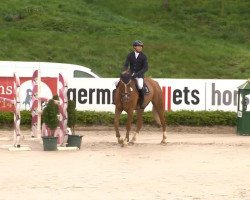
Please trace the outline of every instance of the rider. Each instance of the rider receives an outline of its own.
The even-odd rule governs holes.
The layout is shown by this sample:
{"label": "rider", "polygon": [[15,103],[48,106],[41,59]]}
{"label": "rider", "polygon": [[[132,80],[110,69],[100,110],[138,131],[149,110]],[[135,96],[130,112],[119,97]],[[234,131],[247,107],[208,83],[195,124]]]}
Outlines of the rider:
{"label": "rider", "polygon": [[126,60],[124,64],[124,70],[129,70],[133,78],[135,78],[137,82],[137,84],[139,91],[140,103],[140,107],[143,108],[144,97],[143,86],[144,80],[143,82],[144,74],[148,69],[148,66],[147,57],[142,51],[143,47],[143,43],[139,40],[137,40],[132,43],[132,44],[134,51],[130,52],[127,56]]}

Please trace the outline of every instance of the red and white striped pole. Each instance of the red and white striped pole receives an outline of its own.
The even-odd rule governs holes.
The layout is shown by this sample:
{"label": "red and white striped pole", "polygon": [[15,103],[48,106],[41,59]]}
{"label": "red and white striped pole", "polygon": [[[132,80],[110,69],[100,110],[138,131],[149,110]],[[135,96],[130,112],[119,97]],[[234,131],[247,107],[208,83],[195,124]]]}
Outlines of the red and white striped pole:
{"label": "red and white striped pole", "polygon": [[31,109],[32,119],[32,133],[31,137],[33,137],[37,136],[37,130],[38,114],[38,70],[36,70],[33,72],[32,79],[32,105]]}
{"label": "red and white striped pole", "polygon": [[14,73],[14,95],[15,93],[13,104],[14,102],[14,146],[16,147],[20,147],[20,136],[21,138],[20,130],[20,126],[21,118],[20,109],[21,105],[20,100],[20,80],[16,73]]}
{"label": "red and white striped pole", "polygon": [[62,144],[65,136],[66,135],[67,125],[68,116],[67,112],[68,102],[67,94],[68,86],[67,82],[64,78],[60,72],[59,75],[59,86],[60,84],[59,93],[60,103],[59,107],[60,117],[60,125],[59,125],[61,130],[61,134],[59,136],[59,144]]}
{"label": "red and white striped pole", "polygon": [[41,136],[41,101],[39,97],[40,97],[40,80],[41,80],[40,76],[40,72],[39,70],[35,70],[33,73],[32,80],[32,88],[33,86],[32,93],[32,106],[31,110],[32,116],[32,137],[36,137],[40,138]]}

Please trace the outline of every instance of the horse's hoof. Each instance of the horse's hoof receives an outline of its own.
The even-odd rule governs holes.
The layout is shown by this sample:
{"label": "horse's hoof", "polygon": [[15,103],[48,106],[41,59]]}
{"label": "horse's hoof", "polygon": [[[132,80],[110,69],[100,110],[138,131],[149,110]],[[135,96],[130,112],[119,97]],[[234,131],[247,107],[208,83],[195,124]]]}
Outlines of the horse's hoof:
{"label": "horse's hoof", "polygon": [[121,143],[121,147],[126,147],[128,145],[122,144]]}
{"label": "horse's hoof", "polygon": [[133,139],[129,141],[129,144],[133,145],[137,142],[135,141],[137,140]]}
{"label": "horse's hoof", "polygon": [[126,147],[128,144],[126,140],[127,139],[123,140],[122,145],[121,143],[121,147]]}
{"label": "horse's hoof", "polygon": [[118,144],[122,144],[123,143],[123,139],[117,138]]}
{"label": "horse's hoof", "polygon": [[167,141],[166,140],[162,140],[161,143],[161,144],[166,145],[167,143]]}

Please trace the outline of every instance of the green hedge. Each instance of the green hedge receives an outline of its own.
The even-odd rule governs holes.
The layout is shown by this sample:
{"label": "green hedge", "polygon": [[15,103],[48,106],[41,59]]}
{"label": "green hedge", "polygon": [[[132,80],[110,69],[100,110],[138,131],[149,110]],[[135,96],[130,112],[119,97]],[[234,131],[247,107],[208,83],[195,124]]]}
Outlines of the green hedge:
{"label": "green hedge", "polygon": [[[166,112],[166,119],[167,125],[175,125],[198,126],[213,126],[217,125],[232,126],[236,125],[237,116],[235,112],[213,111],[186,111],[182,110],[184,111]],[[81,111],[77,111],[77,126],[100,125],[113,125],[114,117],[114,113],[110,112]],[[13,113],[9,112],[0,112],[0,127],[13,127]],[[21,126],[31,127],[31,112],[27,111],[21,111]],[[153,116],[151,112],[145,112],[143,115],[143,120],[144,124],[154,125],[155,123]],[[125,125],[127,117],[127,114],[122,114],[120,120],[120,125]],[[136,121],[136,114],[134,114],[134,124]]]}
{"label": "green hedge", "polygon": [[177,125],[198,126],[212,126],[219,125],[232,126],[236,125],[237,117],[236,113],[234,112],[214,111],[178,111],[176,112],[169,112],[166,114],[167,124],[172,125]]}
{"label": "green hedge", "polygon": [[[13,124],[14,116],[12,112],[0,112],[0,127],[6,127],[4,128],[11,127],[9,128],[13,127]],[[21,111],[21,126],[26,126],[31,127],[31,112],[29,111]]]}

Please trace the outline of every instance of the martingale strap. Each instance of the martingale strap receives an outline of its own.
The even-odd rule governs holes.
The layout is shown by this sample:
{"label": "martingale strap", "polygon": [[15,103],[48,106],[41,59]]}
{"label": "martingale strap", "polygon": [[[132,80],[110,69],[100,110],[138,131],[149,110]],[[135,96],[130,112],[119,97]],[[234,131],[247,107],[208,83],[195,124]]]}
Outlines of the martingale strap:
{"label": "martingale strap", "polygon": [[124,84],[125,88],[125,94],[127,94],[128,93],[127,88],[128,85],[130,84],[131,80],[126,84],[127,83],[123,82],[123,80],[120,81]]}

